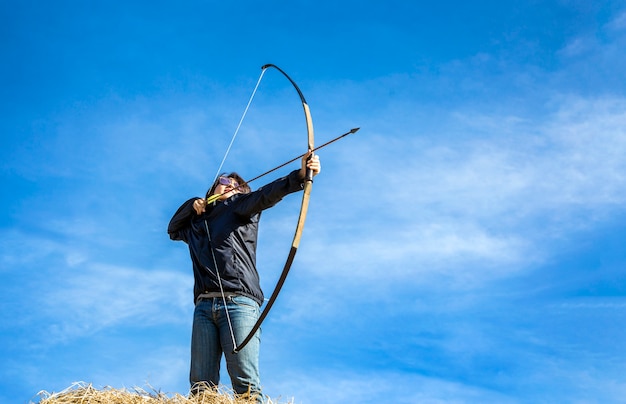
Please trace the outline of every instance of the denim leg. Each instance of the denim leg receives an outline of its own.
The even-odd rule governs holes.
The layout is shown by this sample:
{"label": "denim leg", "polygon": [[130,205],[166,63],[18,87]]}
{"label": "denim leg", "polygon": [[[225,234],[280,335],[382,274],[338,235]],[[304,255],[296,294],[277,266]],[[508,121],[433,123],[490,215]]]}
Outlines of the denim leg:
{"label": "denim leg", "polygon": [[196,306],[194,312],[192,331],[190,382],[193,390],[195,383],[205,382],[210,386],[218,386],[220,377],[220,363],[222,352],[220,341],[218,326],[214,321],[213,310],[213,299],[199,301]]}
{"label": "denim leg", "polygon": [[[218,319],[223,349],[229,374],[234,391],[238,394],[244,394],[249,392],[253,396],[257,396],[258,402],[264,402],[264,397],[261,392],[259,368],[260,336],[260,329],[252,339],[240,352],[233,354],[233,346],[229,328],[227,322],[225,311],[221,310]],[[254,300],[241,296],[234,296],[227,299],[228,312],[237,344],[241,342],[248,334],[256,322],[260,314],[260,308]]]}

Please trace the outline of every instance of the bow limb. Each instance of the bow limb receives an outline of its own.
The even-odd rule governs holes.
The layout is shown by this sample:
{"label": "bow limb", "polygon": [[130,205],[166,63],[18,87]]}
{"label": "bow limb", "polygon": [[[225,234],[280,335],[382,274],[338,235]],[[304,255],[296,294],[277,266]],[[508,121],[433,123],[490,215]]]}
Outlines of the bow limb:
{"label": "bow limb", "polygon": [[[298,249],[301,238],[308,209],[313,180],[313,175],[311,170],[307,169],[304,181],[303,194],[299,216],[289,254],[275,288],[271,296],[257,321],[243,341],[233,348],[233,353],[238,353],[245,347],[254,336],[267,316],[278,296],[286,279]],[[296,90],[300,98],[304,111],[307,128],[307,146],[309,151],[314,150],[314,132],[312,120],[309,107],[303,94],[295,82],[280,68],[272,64],[267,64],[262,67],[263,71],[267,68],[272,67],[276,69],[284,75],[291,83]]]}

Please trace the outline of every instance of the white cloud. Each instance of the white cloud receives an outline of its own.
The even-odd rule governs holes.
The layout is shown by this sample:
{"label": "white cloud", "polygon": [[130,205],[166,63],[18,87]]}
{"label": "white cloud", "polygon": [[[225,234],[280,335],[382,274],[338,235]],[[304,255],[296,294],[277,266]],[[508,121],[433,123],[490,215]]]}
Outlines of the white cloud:
{"label": "white cloud", "polygon": [[609,31],[616,32],[626,31],[626,11],[623,11],[608,23],[606,27]]}
{"label": "white cloud", "polygon": [[577,57],[582,56],[596,49],[599,43],[594,38],[582,36],[576,38],[572,40],[568,43],[558,52],[561,56],[569,58]]}
{"label": "white cloud", "polygon": [[27,235],[19,229],[8,228],[0,233],[2,249],[2,253],[0,257],[2,263],[1,267],[4,272],[16,271],[28,264],[33,264],[43,261],[63,247],[63,244],[58,241],[36,234],[31,234]]}
{"label": "white cloud", "polygon": [[515,400],[503,394],[480,387],[418,374],[384,371],[377,372],[367,371],[360,372],[354,368],[350,369],[341,369],[325,368],[311,371],[307,373],[291,369],[280,381],[273,383],[273,388],[284,393],[283,400],[292,399],[295,404],[324,403],[374,403],[387,402],[391,396],[394,403],[430,403],[500,402],[499,403],[515,402]]}
{"label": "white cloud", "polygon": [[137,268],[92,263],[70,270],[62,270],[51,283],[52,287],[46,289],[34,299],[47,302],[41,312],[49,318],[49,334],[52,338],[52,342],[65,340],[93,333],[105,328],[126,325],[140,324],[144,327],[152,325],[186,323],[191,317],[189,311],[191,307],[190,287],[192,280],[191,275],[161,270],[149,270]]}
{"label": "white cloud", "polygon": [[382,264],[386,277],[411,282],[406,274],[459,270],[459,277],[467,263],[478,264],[486,277],[499,276],[536,263],[552,254],[551,243],[604,222],[615,212],[623,212],[626,205],[626,110],[626,100],[619,98],[586,99],[579,97],[562,97],[554,101],[555,111],[544,119],[452,112],[453,119],[441,127],[441,131],[462,131],[469,126],[475,135],[452,144],[447,136],[410,139],[396,137],[391,134],[365,136],[338,159],[345,164],[333,168],[332,177],[318,189],[321,206],[331,207],[315,217],[317,221],[308,225],[306,243],[315,263],[312,268],[321,274],[342,276],[338,268],[360,268],[344,276],[371,281],[379,279]]}

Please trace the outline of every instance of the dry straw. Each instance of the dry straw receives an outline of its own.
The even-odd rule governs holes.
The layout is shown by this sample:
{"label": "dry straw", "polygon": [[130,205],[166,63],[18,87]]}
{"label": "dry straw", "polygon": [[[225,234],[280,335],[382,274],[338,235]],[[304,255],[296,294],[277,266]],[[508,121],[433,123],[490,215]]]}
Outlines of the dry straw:
{"label": "dry straw", "polygon": [[197,395],[189,396],[184,396],[177,393],[172,396],[156,391],[149,392],[139,388],[135,388],[131,391],[124,389],[117,389],[110,387],[99,389],[94,388],[90,383],[78,382],[63,391],[56,393],[50,393],[43,391],[38,394],[40,398],[37,404],[251,404],[257,401],[248,397],[235,397],[223,388],[217,391],[208,389]]}

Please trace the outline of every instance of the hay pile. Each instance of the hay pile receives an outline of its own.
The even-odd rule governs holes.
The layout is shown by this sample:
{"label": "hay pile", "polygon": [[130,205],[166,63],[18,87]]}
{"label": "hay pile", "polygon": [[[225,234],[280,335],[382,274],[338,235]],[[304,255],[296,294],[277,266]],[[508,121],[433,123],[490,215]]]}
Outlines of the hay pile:
{"label": "hay pile", "polygon": [[207,390],[200,394],[195,396],[183,396],[177,393],[170,397],[166,394],[156,391],[148,392],[140,388],[136,388],[131,391],[124,389],[115,389],[110,387],[106,387],[100,390],[95,388],[90,384],[82,382],[76,383],[60,393],[50,393],[43,391],[38,394],[40,398],[39,404],[160,404],[256,404],[256,401],[250,398],[240,397],[234,397],[222,388],[221,391]]}

